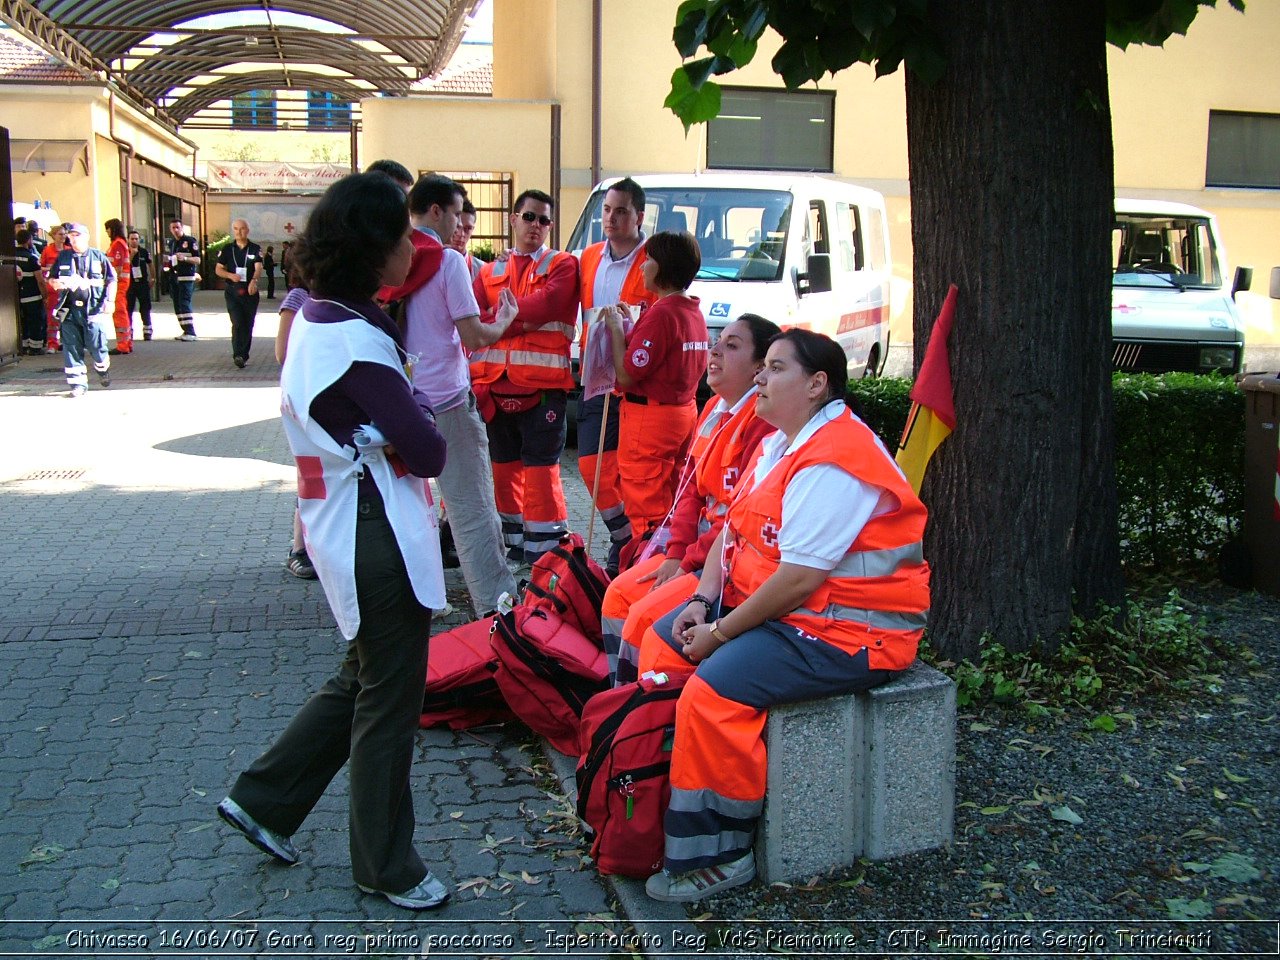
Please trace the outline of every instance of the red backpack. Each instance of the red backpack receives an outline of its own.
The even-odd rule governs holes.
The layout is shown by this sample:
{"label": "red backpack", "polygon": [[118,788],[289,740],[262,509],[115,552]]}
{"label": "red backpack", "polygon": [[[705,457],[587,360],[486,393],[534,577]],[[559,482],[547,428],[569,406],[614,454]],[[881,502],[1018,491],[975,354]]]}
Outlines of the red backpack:
{"label": "red backpack", "polygon": [[512,715],[496,683],[497,657],[489,640],[494,627],[491,617],[454,628],[430,639],[426,682],[420,727],[446,725],[452,729],[465,729],[485,723],[509,719]]}
{"label": "red backpack", "polygon": [[578,789],[577,814],[593,831],[591,853],[601,873],[644,878],[662,869],[664,856],[664,816],[670,801],[669,773],[677,701],[687,678],[668,679],[667,675],[649,673],[636,682],[612,688],[593,697],[582,712],[580,735],[581,758],[575,775]]}
{"label": "red backpack", "polygon": [[547,609],[553,611],[598,645],[602,642],[600,614],[604,593],[611,580],[598,563],[587,554],[582,536],[571,533],[562,537],[558,545],[542,555],[533,565],[522,602],[529,607]]}
{"label": "red backpack", "polygon": [[606,656],[598,643],[588,639],[572,624],[562,620],[554,611],[522,605],[498,618],[491,642],[498,659],[497,684],[511,710],[534,731],[547,738],[555,748],[569,755],[577,755],[579,718],[586,703],[592,696],[608,686],[608,665]]}

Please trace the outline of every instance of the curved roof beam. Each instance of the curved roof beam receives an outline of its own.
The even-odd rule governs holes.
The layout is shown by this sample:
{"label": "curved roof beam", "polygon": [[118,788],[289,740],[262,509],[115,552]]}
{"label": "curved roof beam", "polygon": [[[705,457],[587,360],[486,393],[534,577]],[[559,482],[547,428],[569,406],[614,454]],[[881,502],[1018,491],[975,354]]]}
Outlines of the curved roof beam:
{"label": "curved roof beam", "polygon": [[[212,15],[263,10],[264,6],[236,3],[231,0],[35,0],[35,5],[63,25],[67,32],[108,61],[124,55],[137,40],[137,28],[146,28],[148,32],[208,33],[208,28],[180,28],[176,25]],[[442,36],[446,19],[440,15],[443,7],[453,7],[459,0],[387,0],[379,3],[346,5],[328,0],[287,0],[283,4],[266,7],[273,13],[293,13],[329,22],[351,31],[355,35],[378,39],[411,62],[425,62]],[[254,27],[226,27],[218,32],[251,34]],[[289,27],[287,32],[313,32]],[[287,28],[276,27],[282,35]]]}
{"label": "curved roof beam", "polygon": [[[228,76],[213,83],[203,86],[181,98],[169,107],[170,112],[181,121],[189,120],[198,112],[221,100],[230,99],[238,94],[260,89],[271,89],[276,85],[277,73],[247,73]],[[337,78],[300,72],[294,78],[294,88],[333,93],[341,98],[356,101],[369,93],[350,83]]]}
{"label": "curved roof beam", "polygon": [[[218,66],[236,64],[280,65],[274,47],[264,42],[246,47],[245,38],[237,37],[191,37],[167,46],[148,56],[125,59],[126,74],[137,88],[157,99],[195,77],[216,71]],[[304,41],[284,43],[284,55],[294,70],[302,63],[323,63],[370,81],[380,90],[395,93],[407,91],[420,71],[414,64],[400,64],[332,35],[316,34]]]}

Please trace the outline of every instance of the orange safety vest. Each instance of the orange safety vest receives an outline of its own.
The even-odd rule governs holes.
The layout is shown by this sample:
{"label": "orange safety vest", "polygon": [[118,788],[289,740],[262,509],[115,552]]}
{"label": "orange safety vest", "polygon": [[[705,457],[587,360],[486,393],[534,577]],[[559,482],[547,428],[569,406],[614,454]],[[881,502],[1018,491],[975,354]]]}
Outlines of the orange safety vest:
{"label": "orange safety vest", "polygon": [[[889,491],[900,502],[898,508],[869,520],[826,581],[782,621],[854,655],[865,647],[871,669],[902,670],[912,663],[925,626],[929,602],[929,568],[921,550],[927,510],[877,442],[869,428],[847,411],[818,430],[803,446],[781,460],[761,483],[735,499],[728,511],[726,605],[735,606],[756,592],[780,565],[779,535],[784,492],[793,476],[810,465],[833,464],[854,473],[847,465],[857,465],[857,479]],[[747,469],[750,474],[761,454],[758,450]]]}
{"label": "orange safety vest", "polygon": [[[569,357],[575,323],[553,321],[533,330],[502,338],[490,346],[481,348],[472,353],[470,367],[472,382],[478,384],[494,383],[504,375],[514,385],[534,390],[553,389],[570,389],[574,386]],[[503,289],[510,288],[518,299],[529,296],[544,287],[553,266],[564,258],[574,260],[571,254],[549,249],[518,278],[507,269],[513,258],[486,264],[481,270],[481,280],[489,305],[496,305]]]}
{"label": "orange safety vest", "polygon": [[[703,443],[703,450],[698,452],[696,480],[699,490],[704,496],[704,505],[699,525],[699,536],[723,520],[732,499],[732,494],[740,478],[739,468],[735,464],[740,460],[743,437],[756,418],[757,397],[754,393],[738,412],[722,423]],[[693,450],[698,448],[700,436],[695,436]]]}
{"label": "orange safety vest", "polygon": [[[642,243],[624,279],[619,296],[620,301],[629,305],[650,306],[658,299],[657,295],[646,288],[641,269],[648,256]],[[581,273],[580,291],[581,305],[584,311],[594,307],[594,281],[608,241],[602,241],[585,248],[580,255]],[[580,354],[585,351],[587,331],[585,322],[581,331],[579,344]]]}

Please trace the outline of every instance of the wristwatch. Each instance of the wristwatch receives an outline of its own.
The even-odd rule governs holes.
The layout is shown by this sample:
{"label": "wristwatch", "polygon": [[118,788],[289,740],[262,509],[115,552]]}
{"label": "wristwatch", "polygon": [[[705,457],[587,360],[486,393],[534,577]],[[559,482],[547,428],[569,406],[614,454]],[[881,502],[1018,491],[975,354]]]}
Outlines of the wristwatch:
{"label": "wristwatch", "polygon": [[729,642],[729,638],[720,630],[720,620],[718,619],[711,624],[710,633],[714,637],[722,644]]}

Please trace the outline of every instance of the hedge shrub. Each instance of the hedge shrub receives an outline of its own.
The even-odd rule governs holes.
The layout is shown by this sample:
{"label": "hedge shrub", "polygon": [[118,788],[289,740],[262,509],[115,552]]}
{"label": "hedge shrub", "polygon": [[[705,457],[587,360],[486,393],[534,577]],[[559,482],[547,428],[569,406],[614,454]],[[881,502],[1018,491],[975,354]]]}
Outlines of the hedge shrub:
{"label": "hedge shrub", "polygon": [[[1231,378],[1219,375],[1204,376],[1176,373],[1157,375],[1116,373],[1114,379],[1116,462],[1121,550],[1126,565],[1148,568],[1164,568],[1216,558],[1223,544],[1238,531],[1243,507],[1244,469],[1244,397]],[[900,377],[850,381],[849,388],[861,408],[861,416],[894,452],[909,411],[911,381]]]}

